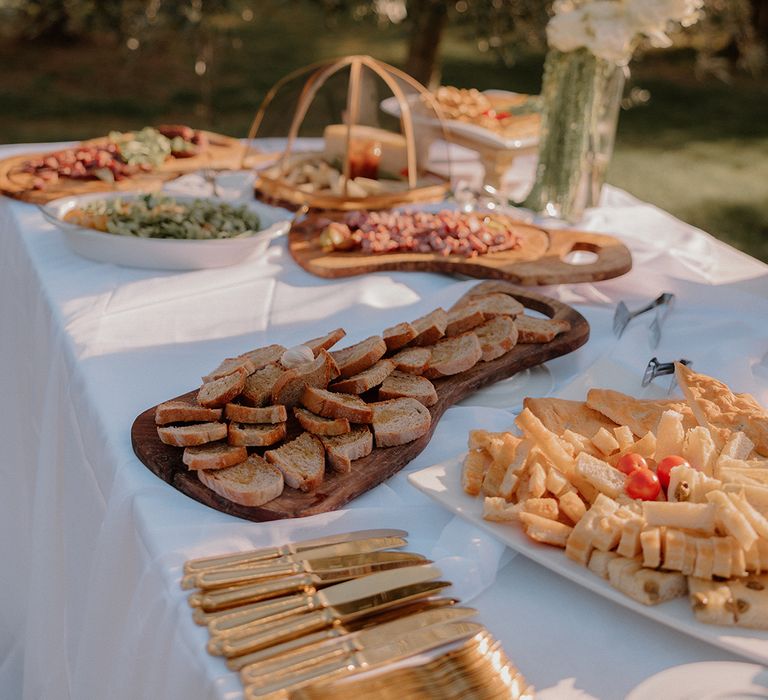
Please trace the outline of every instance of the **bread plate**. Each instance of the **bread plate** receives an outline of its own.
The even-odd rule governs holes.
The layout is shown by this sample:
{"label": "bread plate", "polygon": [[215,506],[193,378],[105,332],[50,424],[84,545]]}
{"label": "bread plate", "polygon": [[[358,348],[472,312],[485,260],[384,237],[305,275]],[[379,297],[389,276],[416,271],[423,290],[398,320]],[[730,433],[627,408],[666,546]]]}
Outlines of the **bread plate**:
{"label": "bread plate", "polygon": [[[62,231],[67,244],[76,254],[95,261],[137,268],[169,270],[193,270],[224,267],[239,263],[250,257],[264,254],[271,241],[287,232],[291,226],[286,211],[255,202],[248,202],[246,206],[260,217],[262,228],[253,235],[247,237],[211,240],[176,239],[168,238],[142,238],[107,233],[69,223],[63,219],[73,209],[95,201],[117,199],[130,200],[145,196],[141,193],[113,192],[64,197],[50,202],[39,208],[47,220]],[[201,197],[172,195],[180,203],[195,201]]]}

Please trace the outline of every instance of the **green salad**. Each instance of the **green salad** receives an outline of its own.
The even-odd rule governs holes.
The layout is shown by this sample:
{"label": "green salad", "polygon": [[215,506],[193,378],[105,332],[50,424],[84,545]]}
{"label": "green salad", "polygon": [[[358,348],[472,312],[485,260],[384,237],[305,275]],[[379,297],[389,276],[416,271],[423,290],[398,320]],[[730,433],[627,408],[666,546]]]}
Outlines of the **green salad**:
{"label": "green salad", "polygon": [[200,199],[188,202],[180,202],[169,196],[148,194],[135,198],[125,199],[119,198],[96,201],[72,210],[63,218],[70,223],[114,234],[147,238],[164,238],[206,240],[236,238],[251,236],[260,230],[260,217],[245,206],[233,206],[226,203]]}

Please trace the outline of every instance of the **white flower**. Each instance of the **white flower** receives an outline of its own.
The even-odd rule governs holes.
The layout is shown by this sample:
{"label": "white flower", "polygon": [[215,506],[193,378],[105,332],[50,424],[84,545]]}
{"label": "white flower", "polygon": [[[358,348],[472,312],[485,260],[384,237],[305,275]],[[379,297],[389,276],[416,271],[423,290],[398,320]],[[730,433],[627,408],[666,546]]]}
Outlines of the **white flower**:
{"label": "white flower", "polygon": [[667,29],[670,22],[678,22],[685,26],[689,26],[697,21],[703,4],[703,0],[626,0],[626,10],[631,22],[636,26],[638,32],[649,34],[658,33],[664,33]]}
{"label": "white flower", "polygon": [[593,54],[600,58],[618,63],[627,63],[632,55],[632,43],[636,32],[630,23],[623,4],[614,0],[597,0],[584,6],[581,10],[584,16],[587,27],[588,40],[585,45]]}
{"label": "white flower", "polygon": [[582,12],[578,10],[568,10],[554,15],[548,24],[546,30],[549,45],[564,53],[586,46],[588,40],[587,27]]}

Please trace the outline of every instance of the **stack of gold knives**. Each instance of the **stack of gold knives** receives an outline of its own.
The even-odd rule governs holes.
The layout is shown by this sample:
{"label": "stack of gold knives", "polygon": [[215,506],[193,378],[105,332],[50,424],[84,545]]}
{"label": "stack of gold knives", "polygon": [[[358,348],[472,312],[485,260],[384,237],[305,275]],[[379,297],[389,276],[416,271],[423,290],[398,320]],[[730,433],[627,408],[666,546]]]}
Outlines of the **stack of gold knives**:
{"label": "stack of gold knives", "polygon": [[[400,530],[365,530],[263,549],[187,561],[181,587],[196,590],[188,597],[196,623],[209,627],[208,652],[226,657],[229,668],[240,672],[247,699],[288,698],[289,694],[363,671],[386,669],[395,662],[462,642],[459,650],[422,668],[418,675],[401,668],[406,675],[394,681],[417,692],[419,687],[432,684],[431,698],[475,697],[479,700],[494,697],[525,697],[525,682],[506,660],[501,664],[498,646],[482,625],[467,620],[477,611],[457,605],[456,599],[438,595],[451,583],[439,580],[440,571],[421,555],[403,551],[407,533]],[[464,695],[450,694],[457,688],[464,688]],[[436,687],[443,687],[443,694],[435,694]]]}

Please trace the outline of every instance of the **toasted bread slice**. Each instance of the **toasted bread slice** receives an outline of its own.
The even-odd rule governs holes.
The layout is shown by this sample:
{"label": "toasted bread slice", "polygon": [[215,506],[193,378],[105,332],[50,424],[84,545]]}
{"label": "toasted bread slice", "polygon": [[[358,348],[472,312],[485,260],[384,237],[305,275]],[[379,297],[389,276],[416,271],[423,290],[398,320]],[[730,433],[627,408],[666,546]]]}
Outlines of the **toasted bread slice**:
{"label": "toasted bread slice", "polygon": [[453,375],[467,370],[474,366],[482,358],[482,351],[479,339],[474,333],[470,332],[464,334],[445,339],[431,347],[432,355],[428,365],[423,373],[426,378],[434,378]]}
{"label": "toasted bread slice", "polygon": [[183,463],[191,470],[207,470],[227,468],[245,461],[248,456],[246,448],[242,446],[232,446],[223,441],[199,446],[193,446],[185,448],[182,458]]}
{"label": "toasted bread slice", "polygon": [[613,430],[617,425],[608,417],[588,406],[585,402],[553,398],[524,398],[524,407],[530,410],[543,424],[547,429],[560,437],[567,429],[588,438],[594,435],[602,428]]}
{"label": "toasted bread slice", "polygon": [[494,360],[510,351],[517,344],[518,333],[515,321],[510,316],[497,316],[473,329],[473,333],[479,338],[482,354],[482,360],[486,362]]}
{"label": "toasted bread slice", "polygon": [[227,427],[224,423],[214,422],[176,426],[167,426],[157,427],[157,432],[160,439],[164,444],[181,447],[201,445],[223,439],[226,435]]}
{"label": "toasted bread slice", "polygon": [[346,331],[342,328],[338,328],[325,335],[305,342],[302,344],[309,347],[313,352],[316,357],[321,349],[328,350],[343,338],[346,336]]}
{"label": "toasted bread slice", "polygon": [[198,404],[210,408],[218,408],[224,406],[235,398],[241,393],[245,386],[246,379],[248,375],[246,370],[241,367],[233,372],[220,378],[205,383],[198,392],[197,397]]}
{"label": "toasted bread slice", "polygon": [[383,382],[378,393],[379,399],[383,401],[398,398],[408,397],[413,398],[428,407],[434,405],[438,398],[434,385],[425,377],[411,375],[398,371],[394,371]]}
{"label": "toasted bread slice", "polygon": [[280,496],[284,487],[283,473],[276,467],[254,453],[244,461],[233,466],[221,469],[198,471],[198,477],[202,483],[223,498],[240,505],[253,507],[262,505]]}
{"label": "toasted bread slice", "polygon": [[533,317],[525,315],[520,315],[515,318],[518,334],[518,343],[523,344],[527,344],[546,343],[551,341],[558,335],[570,330],[570,323],[566,321]]}
{"label": "toasted bread slice", "polygon": [[156,407],[155,414],[155,421],[156,425],[165,425],[171,423],[196,422],[208,422],[220,420],[222,412],[221,408],[207,408],[198,404],[195,398],[183,398],[162,403]]}
{"label": "toasted bread slice", "polygon": [[392,327],[388,328],[383,331],[383,337],[388,351],[395,351],[405,346],[417,336],[417,331],[409,322],[402,322]]}
{"label": "toasted bread slice", "polygon": [[204,383],[214,380],[231,373],[240,367],[246,369],[248,375],[268,365],[278,361],[286,348],[281,345],[274,344],[247,352],[234,358],[225,359],[213,372],[203,378]]}
{"label": "toasted bread slice", "polygon": [[337,368],[330,354],[326,350],[321,349],[314,361],[290,369],[280,376],[273,386],[272,393],[273,403],[292,407],[298,403],[305,387],[310,386],[325,388],[337,373]]}
{"label": "toasted bread slice", "polygon": [[352,394],[361,394],[381,384],[395,369],[395,364],[392,360],[384,359],[379,361],[364,371],[351,377],[334,382],[328,388],[333,391]]}
{"label": "toasted bread slice", "polygon": [[417,332],[417,334],[410,344],[416,346],[425,346],[433,344],[445,335],[446,328],[448,323],[448,316],[445,310],[439,307],[426,315],[411,322],[411,324]]}
{"label": "toasted bread slice", "polygon": [[302,405],[314,413],[326,418],[343,418],[355,423],[370,423],[373,418],[372,408],[356,395],[337,393],[314,387],[307,387],[302,395],[301,400]]}
{"label": "toasted bread slice", "polygon": [[410,398],[399,398],[370,404],[373,411],[373,427],[377,447],[386,447],[404,444],[423,436],[429,431],[431,424],[431,415],[428,409],[417,400]]}
{"label": "toasted bread slice", "polygon": [[386,352],[386,344],[381,336],[371,336],[356,344],[333,352],[331,354],[338,367],[339,373],[342,377],[351,377],[374,365]]}
{"label": "toasted bread slice", "polygon": [[352,461],[369,455],[373,448],[373,438],[370,430],[366,425],[356,427],[346,434],[334,436],[321,436],[321,440],[326,450],[326,454],[331,465],[336,472],[346,473],[351,471]]}
{"label": "toasted bread slice", "polygon": [[231,403],[226,405],[225,410],[225,415],[229,420],[241,423],[247,423],[251,424],[262,423],[281,423],[287,421],[287,412],[285,406],[278,405],[263,407],[252,407]]}
{"label": "toasted bread slice", "polygon": [[271,364],[247,377],[242,393],[242,398],[251,405],[257,407],[261,407],[267,405],[271,400],[273,388],[278,379],[287,371],[278,364]]}
{"label": "toasted bread slice", "polygon": [[426,368],[431,358],[431,350],[426,347],[414,347],[401,350],[391,358],[395,364],[397,370],[410,374],[421,374]]}
{"label": "toasted bread slice", "polygon": [[320,436],[338,436],[350,432],[351,428],[349,421],[345,418],[329,418],[320,416],[306,409],[297,406],[293,408],[294,413],[302,428],[308,432]]}
{"label": "toasted bread slice", "polygon": [[267,461],[275,465],[283,474],[284,480],[289,486],[307,492],[319,486],[323,479],[325,466],[325,451],[321,440],[310,433],[304,432],[295,439],[276,449],[267,451],[264,455]]}
{"label": "toasted bread slice", "polygon": [[230,445],[259,447],[273,445],[285,438],[286,434],[286,423],[268,424],[250,424],[231,422],[229,425],[227,438]]}
{"label": "toasted bread slice", "polygon": [[474,306],[482,311],[486,321],[496,316],[503,315],[514,317],[522,315],[524,311],[523,305],[511,296],[503,293],[489,293],[491,294],[471,295],[460,300],[452,309],[456,309],[468,306]]}
{"label": "toasted bread slice", "polygon": [[485,322],[486,318],[481,308],[477,305],[471,303],[452,309],[448,312],[448,321],[445,333],[446,336],[455,336],[471,330]]}

